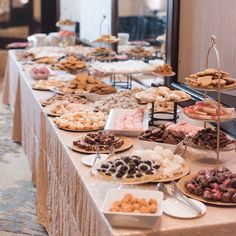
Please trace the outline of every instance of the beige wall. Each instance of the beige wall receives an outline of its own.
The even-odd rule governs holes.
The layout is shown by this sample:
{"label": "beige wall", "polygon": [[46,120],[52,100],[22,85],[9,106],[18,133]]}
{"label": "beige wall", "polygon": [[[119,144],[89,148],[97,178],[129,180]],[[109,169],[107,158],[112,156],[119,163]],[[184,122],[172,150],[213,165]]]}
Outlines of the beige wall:
{"label": "beige wall", "polygon": [[[236,0],[181,0],[180,17],[180,32],[179,55],[179,80],[183,81],[184,77],[194,72],[204,69],[205,65],[206,52],[210,42],[211,33],[217,36],[217,46],[220,52],[221,68],[231,73],[232,76],[236,77]],[[211,66],[217,65],[211,60]]]}

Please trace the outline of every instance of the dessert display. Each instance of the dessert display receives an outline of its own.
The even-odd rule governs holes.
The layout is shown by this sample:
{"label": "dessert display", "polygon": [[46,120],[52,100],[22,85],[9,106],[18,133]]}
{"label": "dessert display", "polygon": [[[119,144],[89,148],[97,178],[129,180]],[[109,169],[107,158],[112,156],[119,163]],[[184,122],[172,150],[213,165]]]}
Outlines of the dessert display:
{"label": "dessert display", "polygon": [[60,26],[66,26],[64,25],[68,26],[75,25],[75,22],[69,19],[61,19],[55,23],[57,24],[55,25]]}
{"label": "dessert display", "polygon": [[29,47],[29,43],[27,42],[14,42],[12,43],[11,43],[7,45],[7,49],[24,49],[28,47]]}
{"label": "dessert display", "polygon": [[34,62],[40,64],[49,64],[51,65],[57,63],[58,59],[57,57],[52,57],[44,56],[46,57],[42,57],[34,59]]}
{"label": "dessert display", "polygon": [[170,144],[176,145],[180,142],[187,136],[195,135],[202,128],[191,125],[185,121],[182,121],[177,124],[171,123],[169,123],[161,124],[154,128],[147,130],[140,135],[139,138],[140,140],[156,142]]}
{"label": "dessert display", "polygon": [[32,88],[38,90],[49,90],[55,87],[61,86],[65,83],[59,80],[40,80],[38,81],[32,85]]}
{"label": "dessert display", "polygon": [[130,156],[125,156],[111,160],[100,163],[98,165],[97,169],[98,175],[107,177],[108,180],[118,181],[122,181],[125,183],[131,183],[136,181],[140,181],[141,182],[146,180],[147,181],[153,179],[157,172],[160,167],[159,165],[154,162],[156,161],[148,160],[142,161],[140,156],[132,155]]}
{"label": "dessert display", "polygon": [[129,90],[122,92],[118,92],[115,94],[114,94],[104,97],[100,100],[96,102],[95,102],[94,106],[95,110],[103,111],[104,112],[108,112],[112,109],[114,108],[133,109],[140,107],[136,100],[134,96],[136,93],[140,91],[139,89],[135,89],[133,90]]}
{"label": "dessert display", "polygon": [[116,130],[130,130],[134,131],[139,130],[143,130],[144,126],[143,122],[144,116],[144,110],[141,108],[137,109],[131,110],[130,111],[125,113],[119,112],[121,113],[117,114],[116,119],[114,123],[113,129]]}
{"label": "dessert display", "polygon": [[150,72],[153,70],[154,66],[149,64],[142,61],[132,60],[127,60],[129,61],[111,62],[112,63],[104,62],[96,62],[92,64],[92,67],[96,70],[104,73],[111,74],[130,74],[139,73]]}
{"label": "dessert display", "polygon": [[135,46],[137,47],[132,48],[128,51],[125,53],[132,58],[138,58],[140,59],[145,58],[153,56],[152,55],[151,51],[145,50],[146,49],[140,46]]}
{"label": "dessert display", "polygon": [[225,120],[232,119],[234,116],[235,111],[234,108],[227,108],[222,106],[222,104],[220,104],[220,108],[218,111],[218,104],[216,101],[209,99],[207,99],[207,100],[199,102],[196,102],[196,104],[188,107],[184,108],[184,113],[188,116],[195,119],[210,120],[215,120],[215,122],[218,118],[218,114],[220,116],[220,120]]}
{"label": "dessert display", "polygon": [[[191,142],[191,146],[195,146],[194,147],[203,149],[208,150],[216,150],[217,148],[217,130],[211,129],[212,128],[207,128],[205,129],[199,130],[196,134],[191,137],[190,137],[189,141]],[[226,135],[226,134],[220,131],[219,136],[219,148],[223,150],[229,146],[230,144],[234,144],[233,147],[234,149],[236,144],[234,140],[230,140]]]}
{"label": "dessert display", "polygon": [[115,36],[109,35],[110,34],[106,35],[103,35],[100,37],[96,39],[96,42],[111,43],[115,43],[119,41],[120,39]]}
{"label": "dessert display", "polygon": [[118,135],[133,136],[137,136],[141,134],[144,130],[148,129],[149,121],[149,116],[148,118],[149,113],[142,108],[132,109],[123,109],[115,108],[110,111],[107,122],[105,128],[105,129]]}
{"label": "dessert display", "polygon": [[112,145],[115,148],[113,149],[118,149],[124,144],[124,140],[121,138],[109,132],[104,131],[100,131],[96,133],[91,133],[79,138],[79,139],[73,142],[73,145],[81,149],[83,149],[86,151],[97,151],[97,146],[99,151],[108,151]]}
{"label": "dessert display", "polygon": [[[185,181],[184,185],[187,192],[194,196],[199,196],[204,200],[208,202],[217,202],[232,203],[236,203],[236,174],[232,173],[230,170],[225,167],[217,168],[205,170],[201,170],[196,174],[189,179]],[[202,200],[199,197],[198,200]]]}
{"label": "dessert display", "polygon": [[42,101],[41,102],[42,105],[47,106],[51,105],[52,104],[60,102],[63,103],[67,104],[70,103],[78,103],[85,104],[87,101],[87,99],[83,97],[77,95],[67,94],[63,95],[55,94],[57,95],[53,95],[53,96]]}
{"label": "dessert display", "polygon": [[[187,79],[186,77],[185,80],[190,87],[192,87],[202,89],[209,89],[209,90],[213,89],[217,90],[219,86],[221,90],[222,89],[235,88],[236,86],[236,80],[232,78],[231,78],[229,73],[223,71],[219,71],[213,68],[209,68],[201,72],[199,72],[195,74],[190,75]],[[219,84],[219,76],[220,78],[220,85],[217,84]]]}
{"label": "dessert display", "polygon": [[104,95],[114,93],[116,92],[116,89],[113,87],[105,83],[99,79],[95,77],[87,75],[89,74],[85,72],[79,74],[69,83],[63,86],[58,87],[58,90],[63,93],[76,94],[81,94],[85,92],[98,94],[100,95]]}
{"label": "dessert display", "polygon": [[35,55],[33,53],[23,50],[25,51],[19,51],[15,53],[17,60],[22,61],[29,61],[34,59]]}
{"label": "dessert display", "polygon": [[153,73],[156,74],[164,76],[172,75],[173,73],[172,68],[171,66],[167,64],[162,64],[164,65],[160,65],[154,68]]}
{"label": "dessert display", "polygon": [[174,102],[155,102],[154,105],[154,112],[174,112]]}
{"label": "dessert display", "polygon": [[157,173],[156,171],[155,179],[152,181],[159,181],[161,182],[168,181],[180,178],[187,174],[189,171],[189,169],[186,164],[184,160],[180,155],[174,154],[172,150],[168,149],[164,149],[164,148],[160,146],[156,146],[153,150],[135,150],[132,154],[140,157],[142,161],[147,162],[151,161],[152,162],[159,166],[158,171]]}
{"label": "dessert display", "polygon": [[[48,115],[55,116],[60,116],[66,113],[71,112],[77,112],[85,110],[89,110],[89,108],[87,104],[85,106],[86,100],[80,100],[80,102],[78,103],[73,103],[66,101],[61,101],[55,102],[55,103],[51,105],[46,107],[45,110],[46,111]],[[84,102],[84,103],[81,102],[85,101]]]}
{"label": "dessert display", "polygon": [[48,75],[49,73],[49,69],[46,67],[34,67],[31,69],[31,73],[35,75]]}
{"label": "dessert display", "polygon": [[70,112],[66,113],[60,117],[56,117],[53,122],[60,128],[65,130],[76,131],[89,131],[98,130],[104,128],[105,123],[107,118],[107,114],[102,112],[96,112],[85,110],[86,111],[74,112]]}
{"label": "dessert display", "polygon": [[172,90],[167,87],[163,86],[159,86],[161,87],[153,88],[155,87],[149,88],[148,88],[145,90],[136,94],[135,96],[138,101],[139,102],[144,104],[146,103],[155,102],[155,101],[160,103],[161,102],[170,102],[170,101],[174,102],[178,102],[187,100],[191,99],[191,96],[183,91],[177,90]]}
{"label": "dessert display", "polygon": [[54,66],[55,69],[70,71],[68,72],[72,73],[77,73],[79,70],[84,69],[87,67],[86,63],[82,60],[81,59],[74,56],[69,56],[67,57],[62,59],[57,63]]}
{"label": "dessert display", "polygon": [[43,79],[47,79],[51,74],[52,76],[52,72],[50,71],[48,67],[44,66],[33,66],[29,71],[30,74],[33,79],[37,80],[40,79],[38,80]]}
{"label": "dessert display", "polygon": [[105,47],[97,47],[95,48],[91,51],[89,56],[95,58],[97,60],[105,61],[108,60],[112,60],[116,59],[116,54],[112,49]]}
{"label": "dessert display", "polygon": [[148,213],[152,214],[156,213],[157,209],[157,200],[152,198],[148,199],[134,197],[131,193],[127,193],[120,201],[116,201],[114,202],[109,210],[109,211],[114,212],[120,212],[139,213]]}

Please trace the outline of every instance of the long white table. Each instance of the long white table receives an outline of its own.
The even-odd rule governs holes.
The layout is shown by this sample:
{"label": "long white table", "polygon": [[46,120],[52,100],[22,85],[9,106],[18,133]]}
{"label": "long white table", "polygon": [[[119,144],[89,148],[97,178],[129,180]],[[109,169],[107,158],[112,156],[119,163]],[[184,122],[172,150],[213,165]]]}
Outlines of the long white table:
{"label": "long white table", "polygon": [[[131,235],[134,236],[144,235],[177,236],[184,236],[188,235],[195,236],[227,236],[236,235],[236,209],[223,207],[207,206],[207,212],[203,217],[195,219],[187,220],[175,219],[163,214],[153,229],[142,229],[112,228],[100,210],[105,194],[107,189],[118,186],[116,185],[104,182],[94,177],[90,176],[88,168],[82,164],[80,160],[83,155],[72,151],[69,147],[73,140],[84,133],[69,132],[58,129],[53,122],[53,118],[48,117],[44,112],[38,100],[51,96],[53,92],[32,91],[30,84],[34,82],[22,69],[20,64],[16,59],[14,51],[10,51],[9,55],[7,71],[5,81],[3,102],[7,104],[10,104],[14,113],[14,122],[13,139],[22,144],[24,150],[28,157],[32,173],[32,181],[37,187],[37,211],[39,222],[45,226],[50,235],[61,236],[59,235],[72,236],[76,235],[87,236]],[[197,164],[196,159],[200,156],[199,152],[191,150],[186,154],[186,161],[191,166],[191,171],[196,171],[204,167]],[[234,151],[221,154],[224,164],[232,170],[236,172],[236,156]],[[138,188],[149,189],[155,189],[155,184],[146,184],[138,186]],[[137,139],[133,139],[135,149],[143,146]],[[132,149],[124,153],[130,153]]]}

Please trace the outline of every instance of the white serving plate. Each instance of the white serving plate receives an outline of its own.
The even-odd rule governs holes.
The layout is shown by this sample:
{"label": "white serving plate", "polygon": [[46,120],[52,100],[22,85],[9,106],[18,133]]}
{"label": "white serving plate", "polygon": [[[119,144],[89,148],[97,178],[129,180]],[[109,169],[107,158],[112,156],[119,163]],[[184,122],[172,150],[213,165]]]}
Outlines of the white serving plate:
{"label": "white serving plate", "polygon": [[[93,164],[96,157],[96,154],[93,154],[84,156],[83,157],[81,160],[82,163],[87,166],[92,167]],[[103,161],[105,161],[107,159],[108,155],[109,154],[101,154],[101,159],[97,160],[97,163]]]}
{"label": "white serving plate", "polygon": [[[162,211],[163,193],[159,191],[147,190],[122,189],[109,189],[106,194],[103,204],[102,211],[109,222],[112,226],[128,227],[143,228],[152,228],[157,220],[162,214]],[[152,198],[157,200],[157,212],[153,214],[134,213],[116,212],[110,212],[109,210],[114,202],[123,198],[126,193],[131,193],[134,197],[143,198],[147,200],[148,199]]]}
{"label": "white serving plate", "polygon": [[149,125],[149,115],[148,111],[146,111],[144,112],[143,123],[143,129],[141,130],[122,130],[114,129],[114,127],[117,115],[130,113],[134,111],[134,109],[126,109],[114,108],[116,109],[111,109],[105,126],[105,130],[108,131],[109,131],[116,135],[129,136],[137,136],[141,134],[143,132],[148,129]]}
{"label": "white serving plate", "polygon": [[167,198],[163,203],[163,212],[168,215],[176,218],[187,219],[198,218],[202,216],[206,213],[206,206],[201,202],[197,200],[193,199],[188,199],[198,206],[201,210],[201,215],[199,215],[195,212],[190,210],[189,208],[182,204],[176,204],[176,202],[172,199],[174,198]]}

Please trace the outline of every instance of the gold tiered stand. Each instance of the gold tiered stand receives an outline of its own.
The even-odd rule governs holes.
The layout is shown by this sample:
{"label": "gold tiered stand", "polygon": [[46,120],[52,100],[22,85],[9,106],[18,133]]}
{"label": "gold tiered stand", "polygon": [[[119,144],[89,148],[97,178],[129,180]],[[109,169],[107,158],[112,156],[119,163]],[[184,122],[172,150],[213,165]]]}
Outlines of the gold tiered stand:
{"label": "gold tiered stand", "polygon": [[[217,63],[217,69],[219,73],[217,74],[218,78],[218,85],[216,89],[199,88],[193,87],[190,86],[190,87],[195,89],[204,91],[205,95],[205,99],[208,97],[207,92],[212,91],[216,91],[217,93],[217,101],[218,111],[218,115],[216,120],[203,120],[204,122],[204,128],[206,128],[206,125],[207,121],[210,122],[216,122],[217,126],[217,142],[216,155],[217,157],[216,162],[216,166],[219,166],[220,162],[220,151],[226,151],[235,150],[235,144],[233,148],[226,150],[221,150],[220,147],[220,122],[227,121],[228,121],[234,118],[228,119],[226,119],[222,120],[220,116],[221,98],[221,92],[230,89],[225,89],[220,86],[220,61],[219,52],[216,46],[216,36],[212,35],[211,38],[211,44],[209,48],[208,48],[206,60],[206,69],[208,68],[209,62],[209,57],[211,50],[213,50],[215,54]],[[191,146],[190,147],[192,146],[188,144],[188,137],[187,140],[185,142],[185,149],[184,153],[186,152],[187,146]],[[189,118],[193,119],[195,118],[191,117]],[[195,119],[198,120],[202,120],[200,119]],[[206,149],[201,149],[204,150]],[[213,150],[208,150],[211,151]]]}

